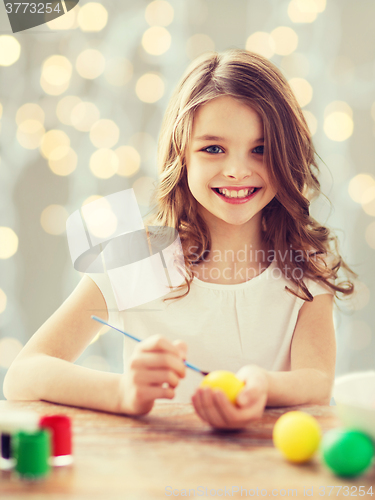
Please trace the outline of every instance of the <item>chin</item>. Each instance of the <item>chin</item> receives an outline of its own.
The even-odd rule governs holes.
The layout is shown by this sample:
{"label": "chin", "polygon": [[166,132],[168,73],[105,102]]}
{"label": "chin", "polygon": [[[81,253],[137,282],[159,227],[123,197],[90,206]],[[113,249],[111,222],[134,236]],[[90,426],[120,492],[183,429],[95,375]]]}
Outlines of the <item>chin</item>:
{"label": "chin", "polygon": [[202,211],[205,216],[204,218],[213,220],[215,219],[228,224],[236,226],[240,226],[247,223],[252,217],[241,215],[243,216],[235,215],[230,215],[227,213],[220,213],[220,211],[215,210],[213,206],[208,208],[208,205],[204,206],[200,202]]}
{"label": "chin", "polygon": [[235,226],[241,226],[245,224],[251,220],[251,217],[250,219],[246,217],[247,218],[241,217],[243,218],[235,217],[231,217],[225,216],[227,217],[221,217],[219,216],[217,217],[226,223]]}

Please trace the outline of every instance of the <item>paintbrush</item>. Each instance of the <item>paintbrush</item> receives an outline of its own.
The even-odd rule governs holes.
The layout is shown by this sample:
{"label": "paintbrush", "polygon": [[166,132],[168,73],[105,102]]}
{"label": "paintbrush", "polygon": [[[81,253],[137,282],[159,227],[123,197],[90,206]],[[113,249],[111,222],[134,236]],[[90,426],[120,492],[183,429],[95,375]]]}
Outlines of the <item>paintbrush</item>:
{"label": "paintbrush", "polygon": [[[107,323],[101,319],[96,316],[92,315],[91,318],[98,322],[118,331],[128,337],[138,342],[141,342],[141,339],[138,338],[113,326]],[[210,372],[206,372],[201,370],[197,367],[191,364],[184,360],[184,364],[189,368],[200,373],[205,376]]]}

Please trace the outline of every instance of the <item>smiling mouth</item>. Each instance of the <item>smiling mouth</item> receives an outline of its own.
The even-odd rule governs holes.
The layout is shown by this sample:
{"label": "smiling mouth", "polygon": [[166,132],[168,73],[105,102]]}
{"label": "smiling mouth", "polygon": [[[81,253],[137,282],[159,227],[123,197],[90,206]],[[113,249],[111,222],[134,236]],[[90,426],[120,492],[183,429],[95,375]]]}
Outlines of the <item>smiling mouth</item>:
{"label": "smiling mouth", "polygon": [[248,198],[258,191],[260,188],[245,189],[237,191],[225,189],[217,188],[212,188],[215,192],[225,198],[230,199],[243,199]]}

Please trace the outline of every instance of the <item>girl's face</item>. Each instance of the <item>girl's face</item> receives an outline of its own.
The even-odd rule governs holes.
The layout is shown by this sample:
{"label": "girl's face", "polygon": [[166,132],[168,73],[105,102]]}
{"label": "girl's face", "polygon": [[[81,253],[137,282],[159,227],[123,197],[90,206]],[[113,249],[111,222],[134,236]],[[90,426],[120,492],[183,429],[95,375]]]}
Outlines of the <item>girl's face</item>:
{"label": "girl's face", "polygon": [[[201,212],[207,222],[215,222],[219,219],[233,225],[241,225],[251,221],[260,225],[263,208],[276,196],[276,191],[270,184],[267,168],[263,160],[264,139],[262,120],[256,111],[231,96],[220,96],[199,107],[194,117],[192,136],[186,155],[188,185],[192,194],[201,206]],[[219,193],[219,189],[225,189],[224,195]],[[256,187],[255,193],[251,195],[251,189]]]}

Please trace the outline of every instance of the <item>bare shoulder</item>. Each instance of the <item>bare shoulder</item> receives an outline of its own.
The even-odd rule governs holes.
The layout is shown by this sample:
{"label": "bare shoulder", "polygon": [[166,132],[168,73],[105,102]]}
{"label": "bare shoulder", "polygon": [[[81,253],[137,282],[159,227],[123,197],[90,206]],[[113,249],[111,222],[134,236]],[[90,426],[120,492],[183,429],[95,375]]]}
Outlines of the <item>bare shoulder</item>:
{"label": "bare shoulder", "polygon": [[316,329],[333,321],[333,315],[334,295],[330,293],[322,293],[314,296],[312,302],[306,301],[304,302],[299,311],[297,323],[297,327],[300,328],[302,324],[304,328]]}
{"label": "bare shoulder", "polygon": [[[106,303],[102,294],[102,293],[96,283],[88,276],[84,275],[76,287],[68,298],[67,301],[74,303],[77,301],[83,305],[84,305],[98,311],[105,312],[106,320],[108,317]],[[97,314],[98,316],[102,316],[101,314]]]}
{"label": "bare shoulder", "polygon": [[329,292],[327,286],[327,293],[322,293],[314,296],[312,302],[304,301],[304,303],[301,307],[299,313],[300,317],[303,314],[308,314],[312,311],[317,312],[325,309],[329,311],[332,311],[334,300],[334,294]]}

